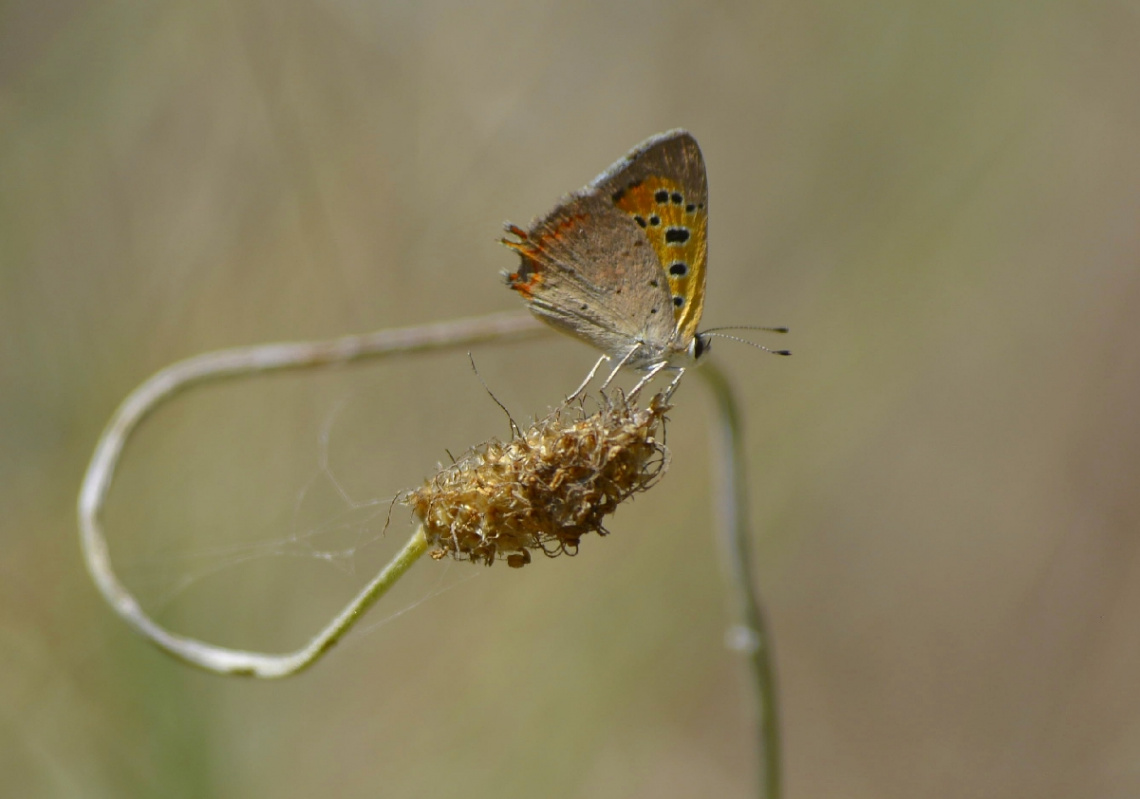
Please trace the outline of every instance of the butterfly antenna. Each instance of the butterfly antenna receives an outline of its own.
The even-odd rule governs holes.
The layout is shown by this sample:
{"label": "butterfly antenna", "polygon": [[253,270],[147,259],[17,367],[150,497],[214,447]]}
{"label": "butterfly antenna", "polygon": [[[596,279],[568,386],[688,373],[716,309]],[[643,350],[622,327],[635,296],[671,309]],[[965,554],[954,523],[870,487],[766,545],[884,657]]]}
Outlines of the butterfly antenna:
{"label": "butterfly antenna", "polygon": [[489,396],[507,416],[512,432],[515,437],[521,437],[521,430],[514,420],[510,412],[502,402],[500,402],[480,375],[476,366],[472,353],[468,351],[468,357],[475,375]]}
{"label": "butterfly antenna", "polygon": [[[791,350],[775,350],[754,342],[735,336],[713,331],[701,331],[701,335],[717,337],[732,340],[749,345],[774,355],[787,356],[791,355]],[[772,330],[771,328],[749,328],[752,329],[763,329]]]}
{"label": "butterfly antenna", "polygon": [[790,331],[788,327],[745,326],[724,326],[701,331],[703,333],[709,333],[728,330],[749,330],[769,332],[780,334],[786,334]]}

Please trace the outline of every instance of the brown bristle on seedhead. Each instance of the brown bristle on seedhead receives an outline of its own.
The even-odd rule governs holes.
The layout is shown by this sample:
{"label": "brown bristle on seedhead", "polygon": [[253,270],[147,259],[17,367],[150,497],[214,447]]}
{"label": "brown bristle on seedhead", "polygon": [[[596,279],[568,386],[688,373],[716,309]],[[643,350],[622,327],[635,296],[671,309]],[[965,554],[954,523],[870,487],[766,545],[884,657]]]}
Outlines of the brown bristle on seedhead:
{"label": "brown bristle on seedhead", "polygon": [[420,488],[406,492],[401,499],[422,523],[435,560],[447,556],[488,565],[501,558],[516,569],[531,561],[530,549],[540,550],[548,556],[575,554],[582,537],[591,532],[606,535],[603,519],[628,498],[651,487],[666,472],[670,453],[657,437],[670,407],[660,393],[641,409],[623,396],[598,398],[596,411],[588,414],[583,400],[561,407],[504,443],[494,440],[473,448],[451,465],[443,468]]}

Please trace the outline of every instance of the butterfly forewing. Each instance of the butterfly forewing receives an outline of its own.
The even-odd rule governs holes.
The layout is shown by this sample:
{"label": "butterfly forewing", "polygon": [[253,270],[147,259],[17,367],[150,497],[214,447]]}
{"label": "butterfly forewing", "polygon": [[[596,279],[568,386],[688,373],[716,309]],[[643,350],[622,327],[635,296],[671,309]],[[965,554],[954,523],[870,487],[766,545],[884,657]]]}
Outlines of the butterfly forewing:
{"label": "butterfly forewing", "polygon": [[667,359],[671,352],[686,350],[695,335],[703,304],[707,243],[707,190],[703,160],[695,140],[685,131],[673,131],[648,140],[593,181],[588,187],[564,200],[550,214],[537,220],[527,232],[511,228],[521,241],[505,242],[522,256],[519,271],[508,276],[509,284],[529,301],[531,310],[542,319],[619,358],[635,351],[634,365],[651,365]]}

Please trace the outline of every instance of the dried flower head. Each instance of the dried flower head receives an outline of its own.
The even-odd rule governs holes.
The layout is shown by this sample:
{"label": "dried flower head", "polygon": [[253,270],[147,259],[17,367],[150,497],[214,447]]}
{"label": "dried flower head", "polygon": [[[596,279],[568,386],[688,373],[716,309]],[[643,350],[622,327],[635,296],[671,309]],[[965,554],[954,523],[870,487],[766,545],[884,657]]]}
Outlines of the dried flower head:
{"label": "dried flower head", "polygon": [[530,550],[538,549],[548,556],[576,553],[581,538],[589,532],[607,533],[602,521],[626,499],[651,487],[665,472],[670,454],[657,436],[670,406],[660,393],[642,410],[622,395],[597,399],[598,411],[588,414],[582,401],[559,408],[507,442],[491,441],[476,447],[418,487],[400,497],[422,523],[434,558],[452,557],[490,564],[503,557],[511,567],[522,567],[531,561]]}

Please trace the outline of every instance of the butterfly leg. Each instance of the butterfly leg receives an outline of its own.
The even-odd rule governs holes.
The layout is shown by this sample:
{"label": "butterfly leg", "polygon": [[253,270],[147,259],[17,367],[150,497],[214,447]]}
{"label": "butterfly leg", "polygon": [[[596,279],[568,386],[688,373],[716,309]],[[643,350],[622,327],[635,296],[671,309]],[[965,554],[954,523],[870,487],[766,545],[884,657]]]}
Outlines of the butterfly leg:
{"label": "butterfly leg", "polygon": [[[635,398],[644,386],[668,366],[667,362],[663,361],[651,367],[645,376],[641,378],[629,394],[630,399]],[[670,391],[675,383],[670,386]]]}
{"label": "butterfly leg", "polygon": [[584,391],[590,382],[593,380],[602,364],[611,358],[607,355],[602,355],[592,368],[584,380],[575,391],[566,398],[565,402],[570,403],[579,397]]}
{"label": "butterfly leg", "polygon": [[686,371],[685,367],[679,367],[677,370],[677,374],[664,393],[666,400],[669,400],[678,386],[681,379]]}
{"label": "butterfly leg", "polygon": [[625,365],[630,362],[641,346],[639,342],[617,364],[603,383],[600,388],[601,392],[606,389]]}

